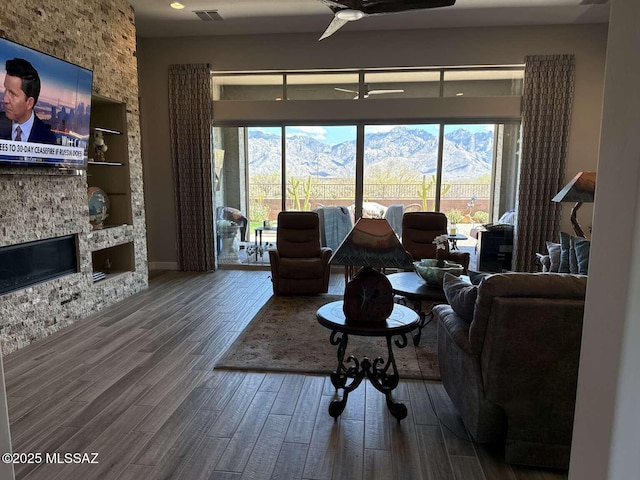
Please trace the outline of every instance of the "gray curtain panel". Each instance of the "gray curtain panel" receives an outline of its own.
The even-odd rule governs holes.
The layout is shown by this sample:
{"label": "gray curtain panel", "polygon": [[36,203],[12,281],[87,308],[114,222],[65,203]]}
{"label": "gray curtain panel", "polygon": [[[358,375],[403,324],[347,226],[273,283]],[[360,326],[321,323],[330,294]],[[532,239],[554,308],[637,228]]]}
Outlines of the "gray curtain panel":
{"label": "gray curtain panel", "polygon": [[184,65],[171,65],[169,71],[169,107],[171,154],[173,167],[176,211],[178,262],[179,269],[185,271],[209,271],[215,268],[214,218],[212,192],[212,141],[211,78],[209,66],[203,64]]}
{"label": "gray curtain panel", "polygon": [[574,88],[574,70],[575,60],[573,55],[552,55],[548,56],[526,56],[525,61],[525,72],[522,102],[522,154],[520,172],[516,232],[514,244],[513,270],[526,272],[534,270],[535,252],[544,252],[546,240],[557,241],[558,237],[561,208],[560,204],[550,201],[564,185],[567,146],[571,119],[572,103]]}

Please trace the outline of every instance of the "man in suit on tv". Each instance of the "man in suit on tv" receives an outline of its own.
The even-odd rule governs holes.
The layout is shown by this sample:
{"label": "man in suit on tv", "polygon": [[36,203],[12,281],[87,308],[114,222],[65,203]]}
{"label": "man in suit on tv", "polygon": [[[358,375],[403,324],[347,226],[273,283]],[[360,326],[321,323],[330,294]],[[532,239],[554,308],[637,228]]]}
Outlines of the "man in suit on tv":
{"label": "man in suit on tv", "polygon": [[49,125],[39,119],[33,110],[39,97],[41,86],[40,80],[37,70],[26,60],[19,58],[15,58],[6,61],[6,74],[4,82],[4,93],[3,102],[4,112],[0,112],[0,139],[28,142],[56,144],[58,140]]}

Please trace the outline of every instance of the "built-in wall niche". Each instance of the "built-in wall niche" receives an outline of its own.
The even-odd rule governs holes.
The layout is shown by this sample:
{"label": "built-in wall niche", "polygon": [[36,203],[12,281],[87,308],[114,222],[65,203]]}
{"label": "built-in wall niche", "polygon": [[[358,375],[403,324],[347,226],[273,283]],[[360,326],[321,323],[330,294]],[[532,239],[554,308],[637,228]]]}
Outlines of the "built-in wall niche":
{"label": "built-in wall niche", "polygon": [[[91,126],[92,137],[89,147],[89,159],[87,171],[87,182],[89,187],[97,187],[103,190],[108,197],[110,206],[108,218],[104,222],[104,228],[126,224],[131,225],[132,221],[128,142],[126,116],[126,104],[108,99],[108,98],[92,95]],[[95,140],[95,132],[99,132],[108,148],[103,154],[97,154]]]}
{"label": "built-in wall niche", "polygon": [[134,244],[131,242],[99,250],[92,252],[93,277],[95,282],[115,277],[121,274],[135,271]]}

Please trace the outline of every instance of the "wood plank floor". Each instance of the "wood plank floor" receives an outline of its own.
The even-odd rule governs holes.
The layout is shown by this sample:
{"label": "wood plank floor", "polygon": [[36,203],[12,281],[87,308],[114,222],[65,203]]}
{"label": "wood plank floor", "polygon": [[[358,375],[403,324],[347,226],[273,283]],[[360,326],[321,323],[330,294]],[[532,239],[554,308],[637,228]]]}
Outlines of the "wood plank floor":
{"label": "wood plank floor", "polygon": [[[14,452],[98,452],[98,464],[16,464],[17,479],[75,480],[110,479],[130,480],[163,479],[291,479],[556,480],[568,478],[565,473],[506,466],[498,449],[472,443],[440,382],[403,381],[393,395],[407,404],[409,416],[399,424],[388,412],[383,396],[367,383],[352,393],[343,415],[336,422],[326,412],[335,392],[327,376],[213,370],[215,362],[272,294],[268,271],[222,270],[207,274],[170,272],[152,276],[149,289],[4,358],[4,363]],[[343,293],[342,274],[334,274],[329,293]]]}

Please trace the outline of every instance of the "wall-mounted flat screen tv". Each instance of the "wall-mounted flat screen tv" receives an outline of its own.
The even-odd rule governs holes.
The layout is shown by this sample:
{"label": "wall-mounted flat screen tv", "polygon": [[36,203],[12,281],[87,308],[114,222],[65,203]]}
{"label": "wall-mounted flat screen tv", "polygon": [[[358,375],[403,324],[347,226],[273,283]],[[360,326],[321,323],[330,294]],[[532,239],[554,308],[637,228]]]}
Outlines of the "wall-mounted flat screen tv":
{"label": "wall-mounted flat screen tv", "polygon": [[90,132],[91,95],[93,75],[92,71],[0,37],[0,167],[9,165],[40,166],[75,169],[86,169]]}

